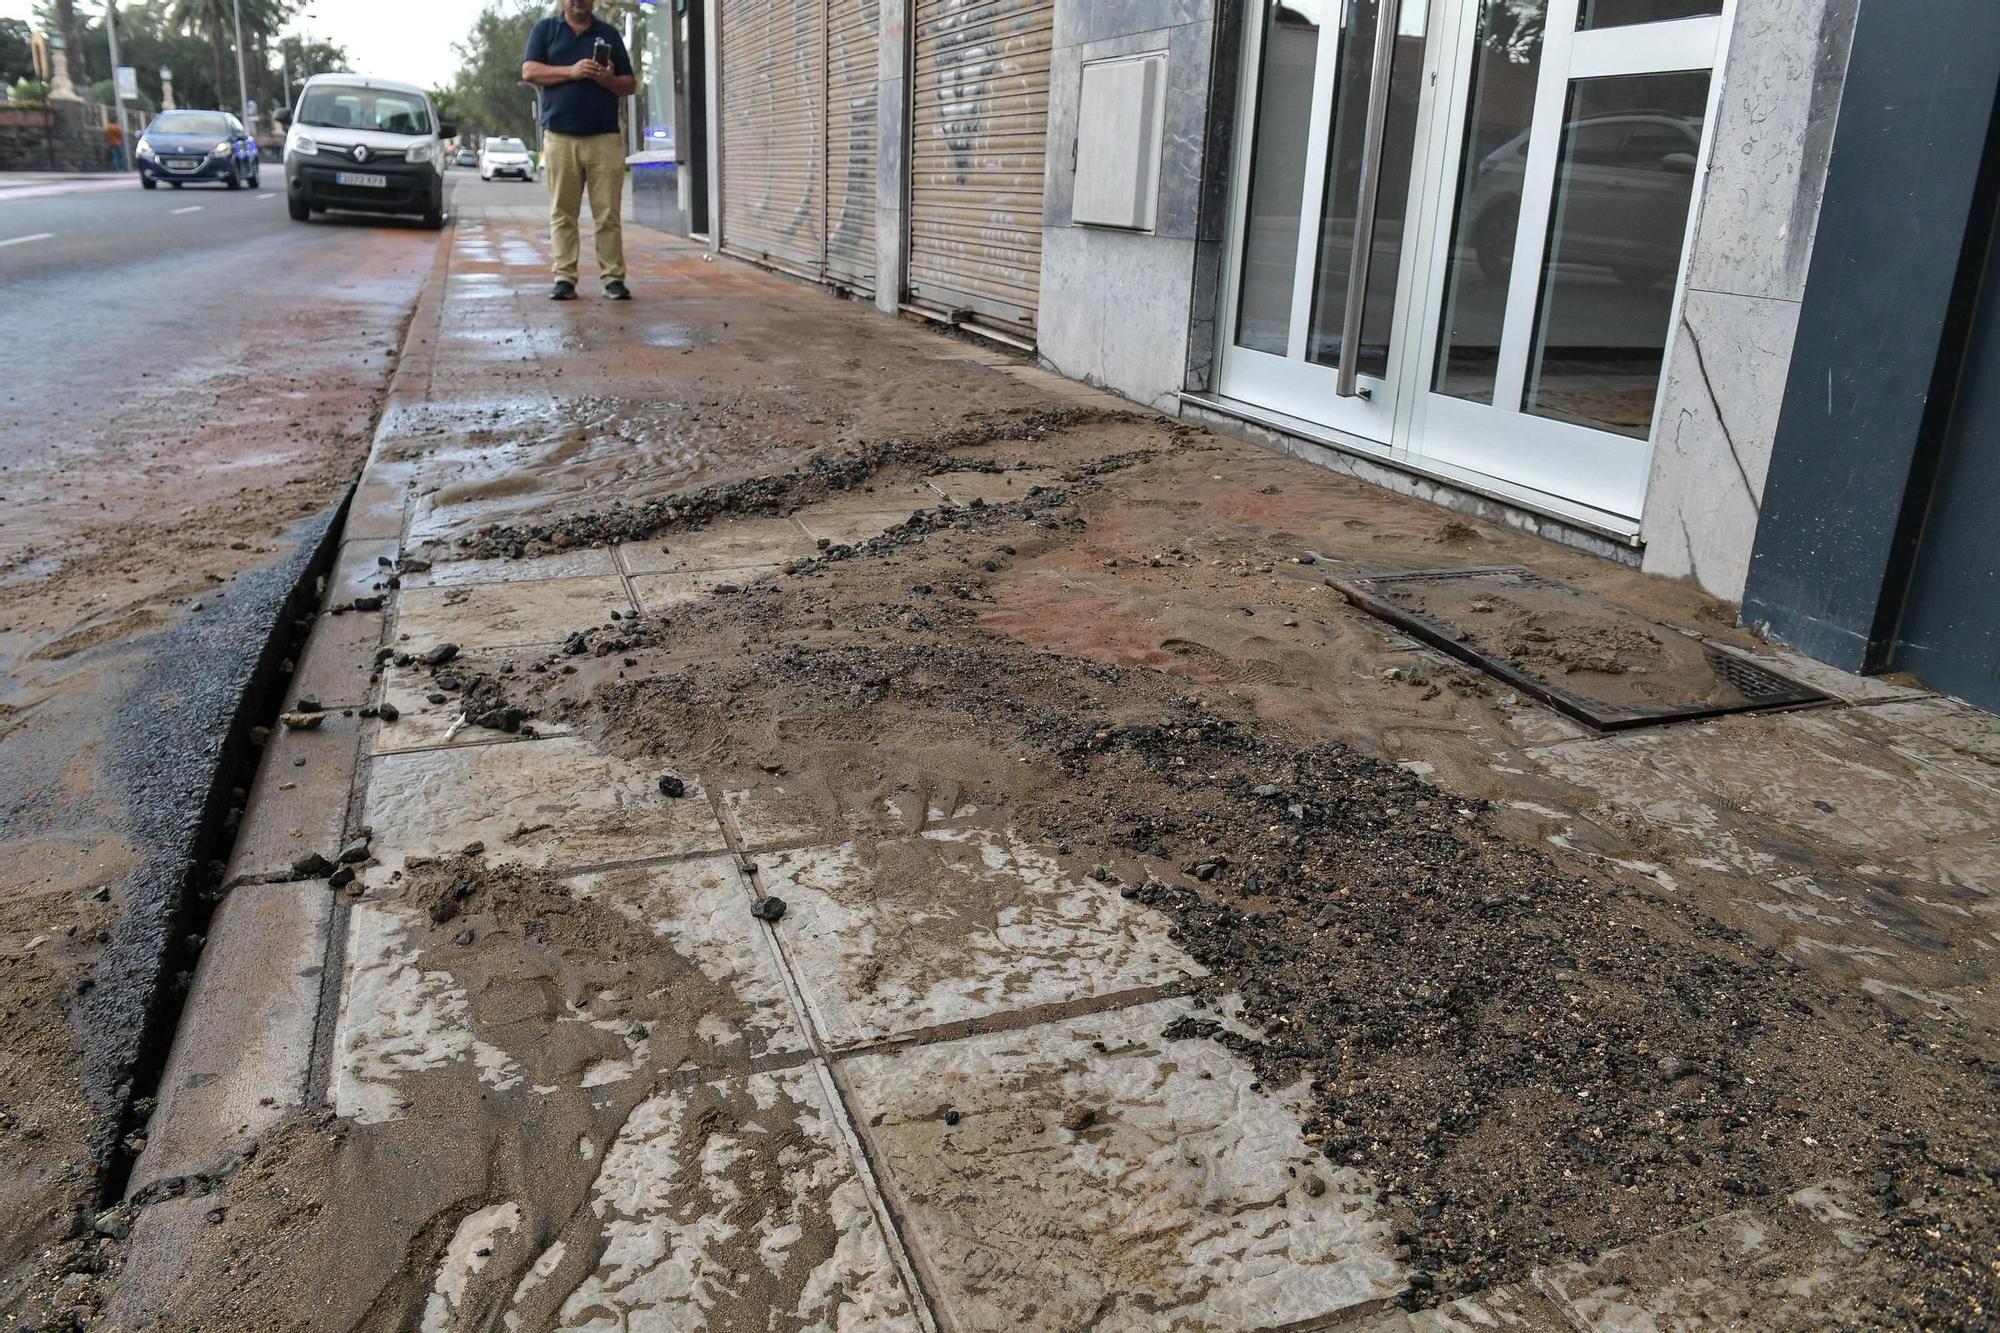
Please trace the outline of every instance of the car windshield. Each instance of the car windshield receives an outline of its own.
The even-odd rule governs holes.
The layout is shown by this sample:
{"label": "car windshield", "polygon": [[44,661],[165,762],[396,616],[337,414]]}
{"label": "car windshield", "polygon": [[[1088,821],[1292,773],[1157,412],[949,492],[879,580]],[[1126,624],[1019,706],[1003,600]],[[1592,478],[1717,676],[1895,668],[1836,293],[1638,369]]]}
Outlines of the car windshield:
{"label": "car windshield", "polygon": [[227,137],[230,133],[228,122],[221,113],[174,112],[161,115],[153,123],[148,132],[163,135],[186,135],[208,137]]}
{"label": "car windshield", "polygon": [[295,119],[298,125],[321,128],[362,129],[402,135],[428,135],[432,129],[430,113],[426,101],[420,95],[342,85],[316,85],[305,93]]}
{"label": "car windshield", "polygon": [[522,153],[526,151],[524,143],[517,139],[499,138],[488,141],[487,147],[490,152]]}

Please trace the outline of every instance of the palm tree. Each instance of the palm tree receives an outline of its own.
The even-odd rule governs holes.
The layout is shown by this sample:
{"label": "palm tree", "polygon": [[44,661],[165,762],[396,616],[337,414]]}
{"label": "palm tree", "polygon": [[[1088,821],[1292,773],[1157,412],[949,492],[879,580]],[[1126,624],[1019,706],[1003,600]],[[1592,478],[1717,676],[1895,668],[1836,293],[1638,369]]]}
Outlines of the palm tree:
{"label": "palm tree", "polygon": [[[227,73],[228,54],[236,39],[234,0],[173,0],[168,20],[183,31],[206,38],[211,50],[218,104],[230,101],[225,91],[233,85]],[[241,0],[242,25],[245,44],[262,50],[272,35],[288,21],[297,6],[297,0]]]}

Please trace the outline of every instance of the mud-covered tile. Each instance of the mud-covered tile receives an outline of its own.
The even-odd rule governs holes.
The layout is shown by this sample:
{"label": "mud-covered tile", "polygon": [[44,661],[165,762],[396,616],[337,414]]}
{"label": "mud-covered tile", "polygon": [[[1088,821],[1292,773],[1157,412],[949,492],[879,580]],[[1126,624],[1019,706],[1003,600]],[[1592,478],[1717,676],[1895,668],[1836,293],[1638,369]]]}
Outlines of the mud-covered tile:
{"label": "mud-covered tile", "polygon": [[349,918],[331,1089],[338,1112],[365,1124],[399,1120],[424,1101],[426,1074],[452,1075],[479,1082],[491,1095],[637,1097],[665,1077],[715,1075],[765,1057],[802,1054],[809,1045],[766,928],[750,914],[752,900],[728,857],[570,877],[458,860],[358,901]]}
{"label": "mud-covered tile", "polygon": [[638,1105],[607,1149],[587,1204],[529,1268],[506,1306],[509,1327],[599,1331],[625,1330],[836,1329],[870,1333],[920,1333],[925,1327],[870,1199],[822,1067],[814,1065],[665,1091]]}
{"label": "mud-covered tile", "polygon": [[[916,508],[926,507],[920,502],[910,508],[891,510],[832,512],[806,511],[797,517],[814,540],[826,540],[832,546],[853,545],[869,540],[908,520]],[[933,493],[929,498],[934,502],[939,498]]]}
{"label": "mud-covered tile", "polygon": [[369,873],[376,879],[412,858],[455,853],[477,841],[488,862],[539,866],[585,866],[723,850],[726,842],[706,800],[691,783],[684,798],[665,798],[657,787],[657,772],[601,753],[579,738],[560,737],[525,745],[478,746],[382,756],[372,761],[366,811],[380,865]]}
{"label": "mud-covered tile", "polygon": [[[383,699],[397,710],[396,722],[382,724],[375,732],[371,752],[377,755],[456,745],[461,746],[523,740],[522,736],[461,723],[463,712],[460,695],[439,691],[428,671],[392,666],[385,668],[383,679]],[[536,718],[525,725],[539,738],[568,735],[575,729],[567,723]],[[434,695],[442,696],[443,702],[431,702]]]}
{"label": "mud-covered tile", "polygon": [[1935,698],[1844,710],[1836,719],[1857,735],[1902,755],[2000,793],[2000,718],[1951,699]]}
{"label": "mud-covered tile", "polygon": [[850,1045],[1027,1008],[1177,983],[1203,973],[1170,939],[1165,917],[1120,897],[1115,888],[1067,876],[1054,857],[1024,845],[1011,835],[978,829],[960,829],[769,854],[758,859],[764,885],[789,906],[777,934],[822,1033],[834,1045]]}
{"label": "mud-covered tile", "polygon": [[910,1242],[938,1281],[951,1326],[963,1329],[1242,1330],[1286,1327],[1394,1297],[1405,1283],[1393,1254],[1390,1221],[1377,1207],[1368,1180],[1350,1169],[1331,1170],[1302,1140],[1301,1109],[1291,1098],[1258,1089],[1256,1075],[1220,1044],[1201,1038],[1168,1040],[1162,1031],[1195,1010],[1178,999],[1007,1032],[852,1057],[842,1062],[842,1076],[908,1219]]}
{"label": "mud-covered tile", "polygon": [[748,566],[777,566],[812,554],[816,542],[794,519],[750,519],[718,523],[698,532],[665,534],[649,541],[628,543],[617,550],[626,572],[635,575],[738,569]]}
{"label": "mud-covered tile", "polygon": [[463,586],[469,584],[612,576],[618,573],[616,560],[610,549],[587,547],[522,558],[461,559],[437,558],[428,569],[406,574],[402,578],[403,588],[410,589]]}
{"label": "mud-covered tile", "polygon": [[1055,474],[1043,469],[1026,469],[1014,471],[993,473],[969,470],[933,475],[926,480],[941,495],[958,505],[970,505],[975,498],[989,504],[1000,504],[1026,499],[1031,488],[1050,484]]}
{"label": "mud-covered tile", "polygon": [[719,1015],[697,1022],[697,1033],[715,1050],[751,1058],[804,1051],[810,1047],[784,978],[782,963],[769,929],[750,913],[754,900],[731,856],[715,856],[657,866],[629,867],[577,876],[571,881],[580,899],[599,901],[648,930],[732,997],[741,1010],[726,1017]]}
{"label": "mud-covered tile", "polygon": [[621,578],[612,575],[404,590],[396,605],[396,641],[419,653],[443,642],[467,648],[506,647],[562,641],[572,633],[608,623],[614,611],[622,615],[634,610]]}
{"label": "mud-covered tile", "polygon": [[920,784],[880,799],[801,776],[783,776],[748,787],[726,789],[720,798],[725,812],[734,825],[741,846],[750,852],[820,843],[863,835],[912,834],[973,819],[979,813],[958,782],[943,779]]}
{"label": "mud-covered tile", "polygon": [[653,613],[704,599],[722,589],[741,588],[777,573],[780,567],[775,565],[752,566],[734,568],[634,576],[632,586],[642,610]]}

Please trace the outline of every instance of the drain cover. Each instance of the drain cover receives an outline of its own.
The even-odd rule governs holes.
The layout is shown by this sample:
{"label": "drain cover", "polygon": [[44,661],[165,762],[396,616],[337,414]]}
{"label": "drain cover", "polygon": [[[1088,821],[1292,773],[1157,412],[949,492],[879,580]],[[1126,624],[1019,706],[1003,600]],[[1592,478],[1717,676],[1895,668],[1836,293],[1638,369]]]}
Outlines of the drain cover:
{"label": "drain cover", "polygon": [[1336,585],[1353,604],[1569,715],[1604,731],[1745,712],[1826,702],[1826,696],[1729,651],[1598,596],[1515,566],[1400,572],[1353,578]]}

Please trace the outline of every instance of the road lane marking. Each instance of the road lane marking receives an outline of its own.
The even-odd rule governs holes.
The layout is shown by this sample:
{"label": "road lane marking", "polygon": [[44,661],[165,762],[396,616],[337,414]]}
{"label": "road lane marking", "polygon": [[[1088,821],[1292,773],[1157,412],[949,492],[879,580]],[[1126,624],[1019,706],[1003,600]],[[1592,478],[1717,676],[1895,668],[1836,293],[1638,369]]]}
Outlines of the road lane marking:
{"label": "road lane marking", "polygon": [[0,241],[0,248],[8,247],[43,240],[54,238],[55,233],[38,233]]}
{"label": "road lane marking", "polygon": [[179,215],[202,211],[205,206],[193,205],[172,210],[173,215]]}
{"label": "road lane marking", "polygon": [[262,193],[257,196],[258,201],[265,201],[277,197],[275,193]]}

